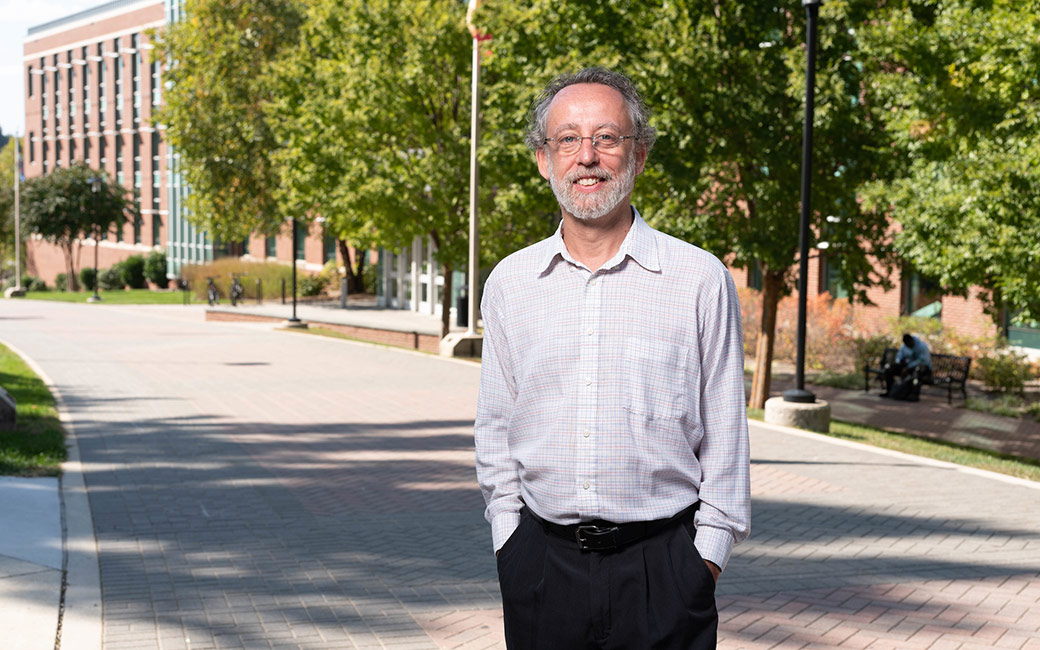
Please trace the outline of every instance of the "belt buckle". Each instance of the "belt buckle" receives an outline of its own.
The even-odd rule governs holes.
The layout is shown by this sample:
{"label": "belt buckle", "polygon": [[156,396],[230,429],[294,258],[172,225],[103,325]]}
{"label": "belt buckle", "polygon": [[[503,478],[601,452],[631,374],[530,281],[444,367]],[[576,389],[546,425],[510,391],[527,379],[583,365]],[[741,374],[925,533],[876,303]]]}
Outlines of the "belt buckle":
{"label": "belt buckle", "polygon": [[579,547],[582,552],[599,550],[608,550],[615,549],[618,544],[616,535],[619,531],[618,526],[613,526],[607,527],[595,525],[582,525],[577,527],[575,533],[575,537]]}

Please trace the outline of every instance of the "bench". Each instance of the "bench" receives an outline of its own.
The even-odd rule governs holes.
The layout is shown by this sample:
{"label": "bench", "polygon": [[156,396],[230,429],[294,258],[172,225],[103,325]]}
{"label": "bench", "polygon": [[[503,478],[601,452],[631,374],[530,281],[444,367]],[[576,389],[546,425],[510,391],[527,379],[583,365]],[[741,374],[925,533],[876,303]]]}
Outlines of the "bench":
{"label": "bench", "polygon": [[[966,381],[970,370],[971,358],[960,356],[931,353],[932,373],[930,378],[923,381],[921,385],[946,386],[948,395],[948,403],[952,403],[952,393],[955,387],[959,389],[966,400]],[[873,374],[878,382],[883,382],[884,368],[894,363],[896,358],[897,348],[886,348],[877,367],[872,367],[869,361],[864,367],[864,390],[868,393],[871,377]]]}

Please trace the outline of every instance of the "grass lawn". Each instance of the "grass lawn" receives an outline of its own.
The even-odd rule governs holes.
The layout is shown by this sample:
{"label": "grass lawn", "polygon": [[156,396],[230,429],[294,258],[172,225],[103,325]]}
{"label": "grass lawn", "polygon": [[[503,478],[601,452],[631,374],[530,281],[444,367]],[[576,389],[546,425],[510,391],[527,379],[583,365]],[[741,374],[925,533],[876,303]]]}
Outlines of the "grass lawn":
{"label": "grass lawn", "polygon": [[[937,441],[899,433],[891,432],[871,427],[832,419],[830,432],[824,435],[867,444],[873,446],[1000,473],[1040,482],[1040,463],[990,451],[971,448],[941,441]],[[757,420],[764,420],[764,411],[760,409],[748,409],[748,417]]]}
{"label": "grass lawn", "polygon": [[[108,304],[183,304],[183,291],[155,291],[147,289],[132,289],[130,290],[116,290],[108,291],[102,290],[98,293],[102,299],[101,305]],[[86,303],[88,298],[93,295],[91,291],[71,292],[66,291],[62,292],[54,291],[40,292],[34,291],[26,293],[25,299],[44,300],[79,303]],[[194,296],[189,293],[189,300],[192,304],[197,302]]]}
{"label": "grass lawn", "polygon": [[47,386],[24,362],[21,358],[4,346],[0,344],[0,383],[17,402],[17,426],[14,431],[0,431],[0,475],[33,476],[56,476],[60,474],[60,464],[66,457],[63,432],[53,398]]}

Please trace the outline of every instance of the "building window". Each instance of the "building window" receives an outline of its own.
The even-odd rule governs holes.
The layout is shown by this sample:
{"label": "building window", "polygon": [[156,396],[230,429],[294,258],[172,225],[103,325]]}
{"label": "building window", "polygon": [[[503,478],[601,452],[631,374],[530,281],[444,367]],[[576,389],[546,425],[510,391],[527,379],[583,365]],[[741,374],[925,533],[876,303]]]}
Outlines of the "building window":
{"label": "building window", "polygon": [[276,244],[276,236],[269,236],[265,238],[265,257],[272,258],[276,257],[276,253],[277,249]]}
{"label": "building window", "polygon": [[326,263],[330,261],[336,262],[337,238],[331,233],[325,232],[323,236],[323,253],[322,262]]}
{"label": "building window", "polygon": [[1008,341],[1011,345],[1036,349],[1040,349],[1040,321],[1030,320],[1018,314],[1014,315],[1009,315],[1007,325],[1007,335]]}
{"label": "building window", "polygon": [[749,288],[761,291],[763,286],[762,281],[762,277],[760,265],[756,261],[751,263],[747,269],[747,286]]}
{"label": "building window", "polygon": [[89,166],[91,162],[91,145],[89,136],[85,136],[84,141],[83,149],[84,153],[84,160]]}
{"label": "building window", "polygon": [[76,160],[76,142],[74,139],[70,139],[69,144],[69,154],[70,164]]}
{"label": "building window", "polygon": [[102,133],[99,137],[99,168],[103,170],[107,164],[107,137]]}
{"label": "building window", "polygon": [[151,91],[151,105],[153,108],[160,106],[161,96],[161,91],[159,75],[159,67],[157,61],[151,61],[150,65]]}
{"label": "building window", "polygon": [[116,59],[114,64],[115,88],[116,129],[121,128],[122,122],[123,92],[123,59],[120,53],[121,43],[121,38],[116,38],[114,42],[116,55]]}
{"label": "building window", "polygon": [[913,270],[907,277],[904,287],[904,315],[941,319],[942,304],[941,299],[942,295],[941,288],[938,283]]}
{"label": "building window", "polygon": [[35,141],[34,132],[30,131],[28,135],[29,162],[31,164],[35,164]]}
{"label": "building window", "polygon": [[828,257],[823,267],[823,289],[828,292],[832,299],[842,298],[847,299],[849,296],[848,291],[841,281],[838,267],[834,259]]}
{"label": "building window", "polygon": [[135,125],[139,123],[140,116],[141,96],[140,75],[141,59],[138,47],[139,43],[139,35],[134,33],[131,37],[131,46],[134,51],[131,58],[132,90],[132,118]]}
{"label": "building window", "polygon": [[28,95],[30,98],[34,96],[33,67],[30,64],[27,68],[27,83]]}
{"label": "building window", "polygon": [[55,143],[55,167],[60,167],[62,160],[62,148],[61,141],[57,140]]}
{"label": "building window", "polygon": [[97,44],[97,56],[101,58],[97,65],[98,83],[99,113],[99,125],[104,126],[106,122],[107,100],[106,86],[107,64],[103,57],[104,51],[102,43]]}
{"label": "building window", "polygon": [[124,185],[123,162],[123,140],[122,135],[118,134],[115,137],[115,141],[114,145],[116,150],[116,180],[119,185]]}
{"label": "building window", "polygon": [[48,158],[49,148],[48,144],[45,140],[42,144],[42,155],[41,155],[43,167],[43,172],[46,173],[48,172]]}

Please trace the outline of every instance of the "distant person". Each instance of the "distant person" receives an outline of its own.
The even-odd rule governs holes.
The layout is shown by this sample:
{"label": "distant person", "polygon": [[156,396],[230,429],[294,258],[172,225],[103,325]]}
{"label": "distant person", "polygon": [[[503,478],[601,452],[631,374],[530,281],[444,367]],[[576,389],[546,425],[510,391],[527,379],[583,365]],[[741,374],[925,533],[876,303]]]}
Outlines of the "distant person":
{"label": "distant person", "polygon": [[921,339],[905,332],[902,338],[903,344],[897,353],[895,362],[884,369],[883,377],[885,386],[885,391],[881,397],[892,397],[898,399],[907,399],[916,392],[913,388],[919,389],[919,383],[931,378],[931,357],[929,348]]}

